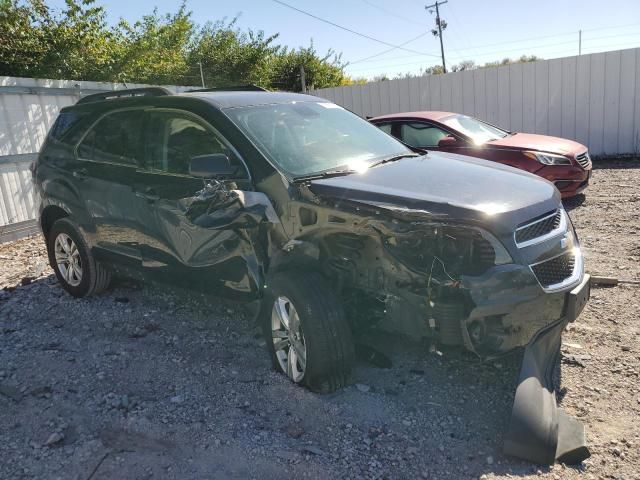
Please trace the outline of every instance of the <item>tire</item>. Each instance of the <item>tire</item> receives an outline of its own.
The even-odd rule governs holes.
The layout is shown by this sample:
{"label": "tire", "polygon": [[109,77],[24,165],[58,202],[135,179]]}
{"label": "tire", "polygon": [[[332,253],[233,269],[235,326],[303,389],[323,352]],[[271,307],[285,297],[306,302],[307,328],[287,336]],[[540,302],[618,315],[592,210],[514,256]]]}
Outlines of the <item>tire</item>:
{"label": "tire", "polygon": [[[50,229],[47,239],[47,246],[49,261],[61,285],[72,295],[76,297],[87,297],[105,290],[109,286],[111,275],[109,271],[94,258],[83,236],[73,222],[68,218],[63,218],[56,221]],[[74,265],[79,268],[79,275],[77,269],[67,263],[61,265],[58,260],[64,256],[76,258]],[[66,256],[68,252],[64,250],[64,245],[75,253]],[[56,256],[56,247],[61,255]],[[55,245],[58,240],[61,245]]]}
{"label": "tire", "polygon": [[[276,274],[265,291],[262,321],[262,325],[267,347],[275,369],[285,374],[294,382],[305,386],[314,392],[329,393],[343,387],[348,383],[354,359],[354,347],[350,330],[340,300],[320,274],[313,272],[305,273],[290,271]],[[291,329],[284,328],[278,312],[283,310],[293,315],[289,318]],[[305,350],[306,365],[301,369],[299,350]],[[296,313],[299,320],[299,335],[296,339],[295,324]],[[290,369],[292,348],[294,351],[296,366]],[[286,345],[281,349],[282,344],[275,346],[284,339]],[[282,338],[283,333],[291,335],[288,339]]]}

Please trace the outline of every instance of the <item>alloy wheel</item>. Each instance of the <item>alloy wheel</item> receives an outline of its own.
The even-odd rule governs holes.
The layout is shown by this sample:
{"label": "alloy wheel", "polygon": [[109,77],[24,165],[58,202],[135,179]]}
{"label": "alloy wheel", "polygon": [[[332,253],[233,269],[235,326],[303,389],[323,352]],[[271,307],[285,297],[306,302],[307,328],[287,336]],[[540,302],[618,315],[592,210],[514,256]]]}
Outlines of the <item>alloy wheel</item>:
{"label": "alloy wheel", "polygon": [[286,296],[279,296],[275,301],[272,310],[271,320],[272,326],[272,339],[276,356],[281,368],[293,382],[299,383],[303,379],[306,368],[307,351],[306,344],[299,317],[294,305]]}
{"label": "alloy wheel", "polygon": [[64,233],[59,233],[54,244],[54,251],[56,263],[59,271],[61,275],[68,284],[74,287],[78,286],[82,280],[82,263],[79,250],[77,246],[70,236]]}

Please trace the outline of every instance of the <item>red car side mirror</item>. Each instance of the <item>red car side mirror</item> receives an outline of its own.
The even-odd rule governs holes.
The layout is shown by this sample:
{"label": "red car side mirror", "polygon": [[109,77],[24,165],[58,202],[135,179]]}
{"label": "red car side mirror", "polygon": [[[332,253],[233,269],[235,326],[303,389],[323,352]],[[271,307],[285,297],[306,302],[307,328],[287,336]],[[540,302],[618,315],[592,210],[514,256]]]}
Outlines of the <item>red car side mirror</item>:
{"label": "red car side mirror", "polygon": [[439,149],[440,148],[454,147],[458,145],[458,141],[456,137],[449,135],[448,135],[439,140],[438,145]]}

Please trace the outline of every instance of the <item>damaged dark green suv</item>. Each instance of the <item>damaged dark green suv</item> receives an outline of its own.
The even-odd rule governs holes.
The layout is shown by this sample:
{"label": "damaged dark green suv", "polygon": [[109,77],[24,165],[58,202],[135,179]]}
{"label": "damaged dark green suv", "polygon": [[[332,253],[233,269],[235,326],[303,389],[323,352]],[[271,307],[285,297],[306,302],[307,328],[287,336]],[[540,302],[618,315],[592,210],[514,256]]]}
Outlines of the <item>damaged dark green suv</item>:
{"label": "damaged dark green suv", "polygon": [[582,426],[556,407],[551,375],[558,356],[562,329],[579,315],[590,293],[575,232],[554,185],[533,175],[494,163],[445,153],[418,154],[364,120],[334,104],[312,96],[258,91],[198,91],[174,95],[159,87],[88,96],[61,111],[34,166],[34,177],[41,200],[41,223],[51,263],[61,284],[74,296],[87,296],[107,288],[112,273],[141,275],[254,302],[274,365],[293,381],[323,393],[346,385],[354,358],[352,335],[366,328],[392,329],[416,338],[425,337],[465,348],[488,359],[524,347],[525,356],[504,451],[540,463],[580,461],[588,456]]}

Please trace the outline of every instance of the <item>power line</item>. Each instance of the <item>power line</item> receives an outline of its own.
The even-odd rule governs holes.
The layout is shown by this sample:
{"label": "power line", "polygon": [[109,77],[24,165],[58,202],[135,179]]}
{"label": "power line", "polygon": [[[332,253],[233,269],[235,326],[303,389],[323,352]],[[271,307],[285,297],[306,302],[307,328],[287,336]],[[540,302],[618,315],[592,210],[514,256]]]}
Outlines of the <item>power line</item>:
{"label": "power line", "polygon": [[403,16],[399,15],[392,11],[378,5],[368,0],[361,0],[365,3],[387,14],[397,18],[413,24],[420,25],[425,28],[426,24],[425,23],[416,21]]}
{"label": "power line", "polygon": [[[459,27],[465,42],[469,46],[473,45],[471,41],[470,41],[462,22],[458,18],[455,12],[454,4],[452,3],[448,8],[448,12],[450,12],[453,17],[456,27]],[[454,50],[459,53],[459,49]],[[451,35],[451,32],[448,34]],[[470,47],[473,48],[475,47]]]}
{"label": "power line", "polygon": [[[544,48],[553,47],[564,45],[575,44],[575,40],[561,42],[549,43],[541,45],[517,47],[510,49],[501,49],[468,56],[460,55],[452,55],[450,58],[461,60],[471,57],[480,57],[493,56],[498,57],[512,52],[527,51]],[[604,39],[625,37],[632,36],[639,36],[640,32],[633,32],[625,34],[608,35],[589,38],[583,35],[583,49],[588,48],[592,49],[603,48],[612,44],[587,46],[591,42]],[[422,61],[415,61],[415,62],[396,64],[390,64],[378,66],[373,66],[369,68],[360,68],[353,71],[364,71],[379,68],[391,68],[395,67],[422,64]],[[401,57],[396,57],[396,59],[403,58],[411,58],[415,55],[409,55]],[[568,47],[563,47],[561,51],[569,51]],[[559,51],[559,49],[553,49],[550,51]],[[616,45],[621,44],[618,41]]]}
{"label": "power line", "polygon": [[421,55],[437,57],[437,55],[421,52],[414,50],[405,48],[399,45],[392,44],[390,43],[353,30],[320,17],[303,10],[299,9],[280,0],[273,0],[274,2],[322,22],[356,35],[384,45],[412,53],[416,53]]}
{"label": "power line", "polygon": [[[351,73],[363,72],[380,69],[389,69],[407,66],[421,65],[425,63],[421,61],[413,62],[375,66],[350,70]],[[609,43],[609,44],[589,46],[583,45],[583,55],[585,50],[591,50],[591,53],[597,53],[592,50],[628,45],[629,44],[613,43]],[[547,53],[554,55],[559,52],[566,53],[570,53],[576,51],[572,48],[567,47],[563,47],[559,49],[553,49]],[[454,57],[456,60],[464,60],[466,57]],[[638,48],[640,45],[628,46],[628,48]],[[499,57],[501,55],[495,55],[495,57]]]}
{"label": "power line", "polygon": [[[486,52],[479,54],[473,56],[480,57],[491,55],[499,56],[502,54],[517,51],[527,51],[533,49],[537,49],[557,46],[562,45],[575,44],[575,39],[567,41],[550,43],[542,45],[530,46],[525,46],[504,50],[503,49]],[[640,36],[640,32],[630,32],[632,33],[600,36],[594,37],[586,37],[583,33],[582,38],[583,44],[604,39],[634,36]],[[454,58],[463,58],[463,56],[454,56]]]}
{"label": "power line", "polygon": [[[397,49],[394,47],[364,58],[348,63],[350,64],[354,64],[368,61],[373,58],[383,55]],[[432,31],[426,31],[415,37],[399,45],[403,46],[408,44],[425,36]],[[413,57],[414,55],[410,55]]]}
{"label": "power line", "polygon": [[[520,43],[533,40],[537,40],[549,38],[554,38],[564,36],[574,36],[576,32],[570,32],[555,34],[534,37],[530,37],[518,40],[514,40],[489,44],[480,45],[461,49],[459,50],[469,50],[482,48],[516,43]],[[627,27],[640,25],[640,23],[633,23],[635,24],[630,24],[615,26],[592,28],[594,29],[582,29],[582,32],[597,31],[609,29],[619,28],[623,28]]]}
{"label": "power line", "polygon": [[[536,40],[566,36],[571,36],[575,35],[575,32],[569,32],[565,33],[531,37],[529,37],[524,39],[480,45],[456,49],[458,52],[472,50],[476,50],[487,47],[526,42],[527,41]],[[597,31],[619,28],[623,28],[640,25],[640,23],[635,23],[631,24],[621,25],[615,26],[601,27],[590,29],[582,29],[582,32]],[[594,37],[590,39],[587,36],[583,39],[588,40],[625,36],[636,35],[639,33],[633,32],[632,33],[611,35],[606,37]],[[406,56],[396,57],[397,59],[414,57],[419,55],[404,55]],[[506,50],[495,50],[493,52],[503,52]],[[573,39],[571,42],[564,42],[560,44],[569,43],[573,43]],[[484,54],[480,54],[477,56],[486,55]],[[535,49],[540,47],[531,47]],[[523,48],[531,48],[529,47],[520,47]],[[558,46],[558,43],[553,44]],[[359,61],[364,61],[364,59]]]}

